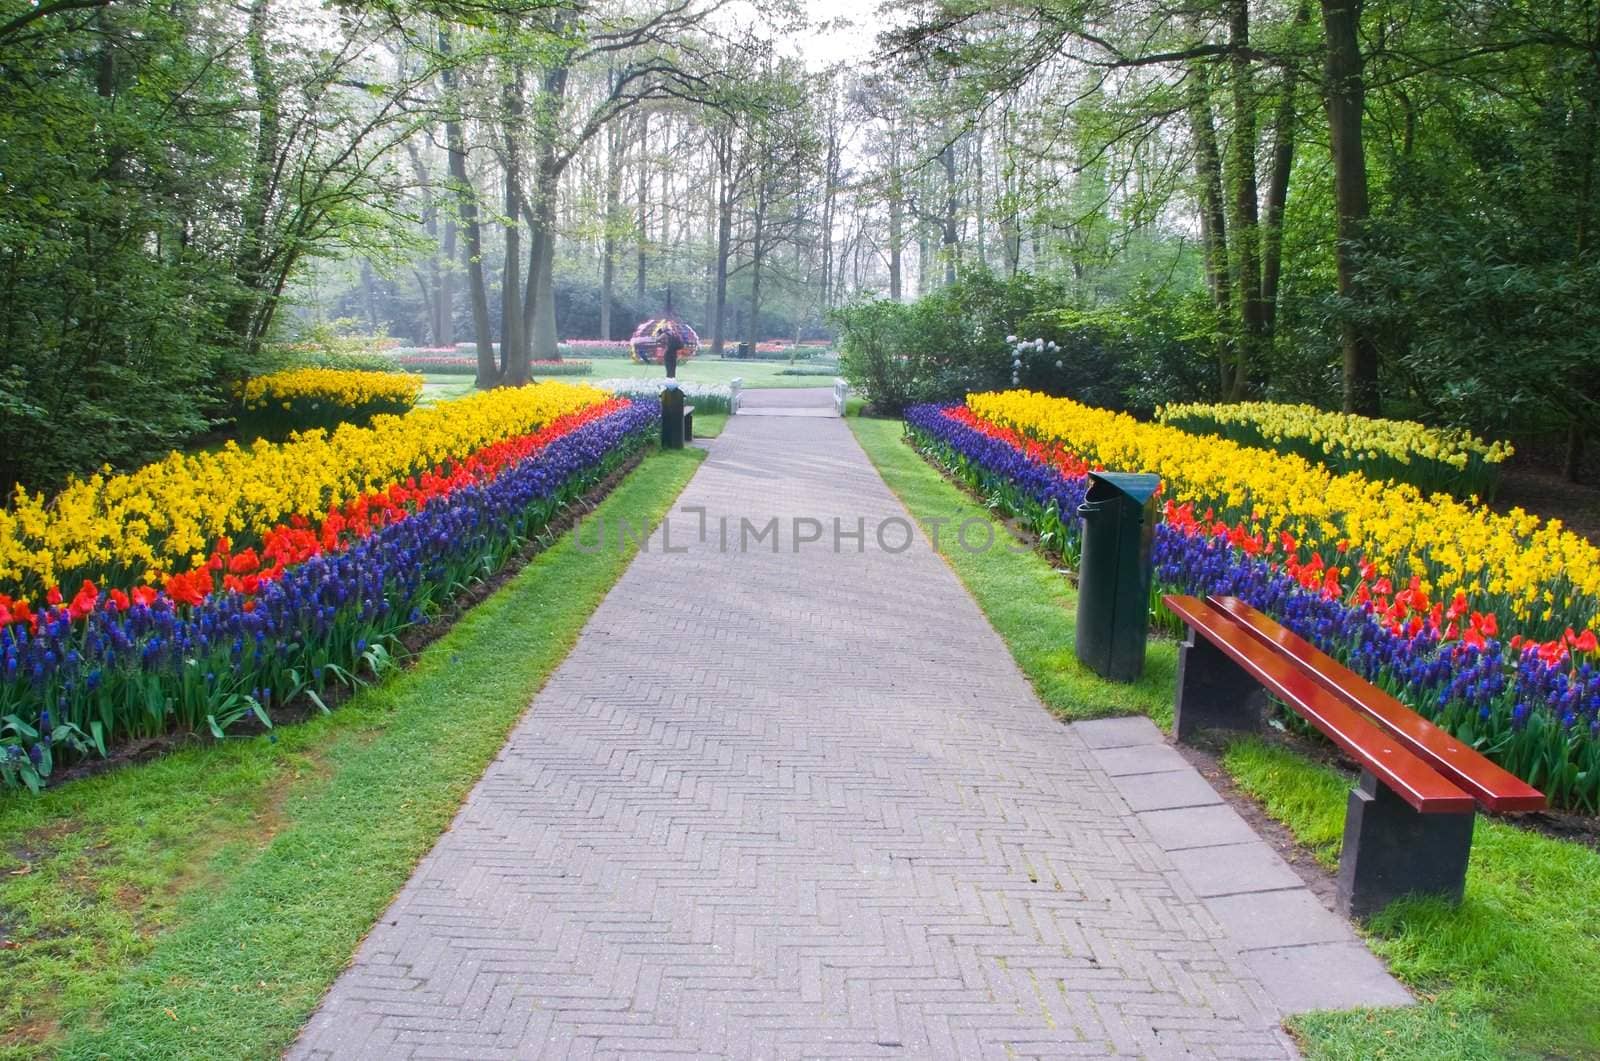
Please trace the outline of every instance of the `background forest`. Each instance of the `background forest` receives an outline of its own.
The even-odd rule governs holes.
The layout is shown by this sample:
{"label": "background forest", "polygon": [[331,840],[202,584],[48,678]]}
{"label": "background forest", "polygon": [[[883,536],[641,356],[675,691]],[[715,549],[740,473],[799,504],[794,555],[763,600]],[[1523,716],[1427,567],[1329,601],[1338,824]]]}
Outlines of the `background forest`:
{"label": "background forest", "polygon": [[377,2],[2,0],[0,13],[0,480],[41,488],[103,464],[126,465],[205,436],[227,420],[232,382],[286,362],[348,358],[389,337],[408,346],[475,351],[480,387],[523,382],[568,339],[620,338],[669,304],[701,333],[707,357],[741,341],[837,339],[845,372],[882,407],[1010,382],[1012,334],[1057,341],[1061,354],[1025,360],[1023,384],[1143,412],[1170,400],[1264,397],[1412,417],[1510,438],[1577,476],[1600,418],[1600,277],[1594,238],[1600,99],[1600,17],[1592,0],[1387,0],[989,3],[892,1],[837,25],[843,5],[709,0],[381,0]]}

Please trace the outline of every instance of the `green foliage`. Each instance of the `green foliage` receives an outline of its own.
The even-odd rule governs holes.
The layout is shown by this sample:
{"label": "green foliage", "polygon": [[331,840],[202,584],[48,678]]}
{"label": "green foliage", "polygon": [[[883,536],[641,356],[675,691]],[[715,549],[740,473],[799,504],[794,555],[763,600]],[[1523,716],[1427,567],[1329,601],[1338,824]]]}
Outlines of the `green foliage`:
{"label": "green foliage", "polygon": [[1058,354],[1025,354],[1019,376],[1019,385],[1109,408],[1150,410],[1160,401],[1208,396],[1211,392],[1214,317],[1201,296],[1171,294],[1137,284],[1124,302],[1095,310],[1075,307],[1065,284],[1053,278],[1024,272],[1007,279],[983,270],[971,270],[950,285],[907,305],[875,298],[857,301],[835,312],[833,322],[840,332],[840,373],[886,413],[920,401],[955,400],[970,392],[1011,387],[1013,365],[1009,335],[1057,342]]}
{"label": "green foliage", "polygon": [[1549,433],[1576,424],[1590,431],[1600,426],[1600,282],[1600,256],[1577,261],[1503,217],[1492,227],[1473,219],[1442,218],[1423,226],[1382,229],[1363,254],[1363,277],[1373,295],[1361,313],[1389,337],[1390,371],[1404,385],[1403,402],[1435,420],[1496,432]]}
{"label": "green foliage", "polygon": [[[15,481],[41,489],[100,465],[135,466],[214,428],[225,415],[230,382],[275,367],[260,354],[290,274],[303,258],[360,247],[381,250],[371,234],[401,228],[380,136],[406,120],[393,99],[405,90],[369,70],[375,23],[284,9],[264,2],[245,10],[225,5],[5,5],[0,45],[0,174],[0,489]],[[381,246],[404,244],[400,234]]]}
{"label": "green foliage", "polygon": [[[146,7],[139,16],[141,43],[113,97],[105,94],[94,62],[125,58],[120,36],[85,34],[0,45],[0,163],[5,189],[0,204],[0,489],[16,481],[38,488],[104,463],[138,464],[211,426],[223,399],[212,372],[225,343],[220,310],[233,291],[231,281],[182,239],[184,218],[199,210],[211,180],[222,180],[235,156],[225,138],[175,122],[167,112],[172,85],[192,79],[212,90],[218,83],[184,44],[181,20]],[[134,76],[145,64],[162,70],[149,78]]]}

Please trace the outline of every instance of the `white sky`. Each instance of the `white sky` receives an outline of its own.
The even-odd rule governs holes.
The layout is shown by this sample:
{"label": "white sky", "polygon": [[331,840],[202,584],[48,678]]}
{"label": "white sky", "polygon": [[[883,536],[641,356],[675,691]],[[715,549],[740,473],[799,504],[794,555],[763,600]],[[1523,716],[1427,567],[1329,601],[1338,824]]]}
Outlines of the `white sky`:
{"label": "white sky", "polygon": [[816,28],[802,35],[796,42],[796,48],[803,51],[808,63],[813,69],[825,67],[838,62],[866,62],[875,47],[877,34],[884,24],[877,12],[877,0],[806,0],[803,4],[808,21]]}

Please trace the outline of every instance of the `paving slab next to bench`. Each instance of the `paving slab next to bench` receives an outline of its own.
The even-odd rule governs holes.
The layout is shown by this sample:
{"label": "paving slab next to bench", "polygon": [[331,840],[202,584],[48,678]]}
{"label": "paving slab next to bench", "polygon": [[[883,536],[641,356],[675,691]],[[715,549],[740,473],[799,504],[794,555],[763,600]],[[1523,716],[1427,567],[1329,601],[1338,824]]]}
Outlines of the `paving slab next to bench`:
{"label": "paving slab next to bench", "polygon": [[1296,873],[1168,742],[1151,720],[1136,716],[1071,724],[1156,843],[1170,855],[1176,873],[1225,929],[1243,959],[1285,1014],[1358,1007],[1409,1005],[1415,1000],[1361,941],[1350,924],[1323,905]]}

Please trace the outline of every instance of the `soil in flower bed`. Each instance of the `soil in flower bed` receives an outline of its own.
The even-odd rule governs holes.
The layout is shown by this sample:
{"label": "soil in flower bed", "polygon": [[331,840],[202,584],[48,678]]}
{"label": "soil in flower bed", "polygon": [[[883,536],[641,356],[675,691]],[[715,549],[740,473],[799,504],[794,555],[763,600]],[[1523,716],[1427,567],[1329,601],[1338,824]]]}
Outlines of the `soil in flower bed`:
{"label": "soil in flower bed", "polygon": [[[649,448],[638,449],[604,479],[557,515],[498,571],[455,595],[436,616],[402,631],[391,648],[397,665],[404,666],[429,644],[441,637],[469,610],[486,599],[598,505],[643,459]],[[86,759],[50,776],[46,791],[66,783],[124,767],[149,762],[185,746],[215,742],[216,738],[207,732],[165,734],[112,748],[105,758]],[[300,723],[322,713],[310,696],[302,695],[272,709],[273,728]],[[253,720],[232,726],[226,739],[251,738],[269,734],[273,730]],[[358,691],[360,687],[332,686],[318,694],[331,711]],[[365,669],[357,676],[368,682],[384,678]]]}
{"label": "soil in flower bed", "polygon": [[1600,487],[1569,482],[1557,472],[1530,465],[1512,464],[1504,470],[1492,509],[1503,514],[1515,506],[1548,519],[1559,519],[1568,528],[1600,547]]}

